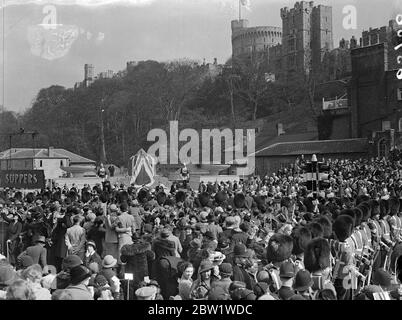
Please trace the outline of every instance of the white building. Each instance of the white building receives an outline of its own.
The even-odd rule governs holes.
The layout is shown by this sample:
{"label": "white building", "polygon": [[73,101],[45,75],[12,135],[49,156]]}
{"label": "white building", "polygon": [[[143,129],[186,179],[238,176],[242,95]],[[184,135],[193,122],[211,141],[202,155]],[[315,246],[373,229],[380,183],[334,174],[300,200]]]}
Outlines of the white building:
{"label": "white building", "polygon": [[44,170],[45,178],[47,179],[54,179],[65,176],[69,173],[72,173],[74,177],[82,176],[87,173],[91,172],[95,172],[96,162],[66,150],[50,147],[48,148],[14,148],[6,150],[0,153],[0,170]]}

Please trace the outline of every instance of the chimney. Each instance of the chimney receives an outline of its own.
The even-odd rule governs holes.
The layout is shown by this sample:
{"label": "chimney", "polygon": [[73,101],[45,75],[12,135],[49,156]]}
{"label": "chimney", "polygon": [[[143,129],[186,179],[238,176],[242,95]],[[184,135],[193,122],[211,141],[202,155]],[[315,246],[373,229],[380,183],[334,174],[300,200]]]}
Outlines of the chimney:
{"label": "chimney", "polygon": [[48,157],[50,158],[54,157],[54,148],[51,146],[49,146],[48,149]]}

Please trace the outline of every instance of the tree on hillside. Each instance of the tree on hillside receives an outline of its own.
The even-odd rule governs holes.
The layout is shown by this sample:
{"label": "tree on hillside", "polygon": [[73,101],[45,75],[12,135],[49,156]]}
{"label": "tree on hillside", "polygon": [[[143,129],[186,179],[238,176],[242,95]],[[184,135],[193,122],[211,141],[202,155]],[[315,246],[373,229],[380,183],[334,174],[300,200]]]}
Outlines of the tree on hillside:
{"label": "tree on hillside", "polygon": [[265,55],[254,51],[248,58],[237,59],[233,59],[233,64],[234,72],[240,76],[240,83],[238,87],[238,94],[251,106],[252,120],[256,120],[259,107],[263,98],[267,91],[268,87],[265,77],[268,67],[268,63]]}

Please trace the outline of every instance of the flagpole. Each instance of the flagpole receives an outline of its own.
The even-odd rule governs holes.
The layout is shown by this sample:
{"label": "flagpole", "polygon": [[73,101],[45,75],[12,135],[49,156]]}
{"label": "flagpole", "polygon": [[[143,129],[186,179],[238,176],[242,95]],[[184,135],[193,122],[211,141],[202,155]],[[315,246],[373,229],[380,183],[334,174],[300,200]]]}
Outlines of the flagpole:
{"label": "flagpole", "polygon": [[239,0],[239,22],[241,19],[241,0]]}

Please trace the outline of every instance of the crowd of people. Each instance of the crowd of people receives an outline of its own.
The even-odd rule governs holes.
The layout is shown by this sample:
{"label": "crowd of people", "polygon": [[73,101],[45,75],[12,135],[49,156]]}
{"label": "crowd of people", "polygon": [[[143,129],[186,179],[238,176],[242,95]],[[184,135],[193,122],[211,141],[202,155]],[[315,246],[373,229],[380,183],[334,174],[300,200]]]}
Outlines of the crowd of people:
{"label": "crowd of people", "polygon": [[161,185],[151,189],[120,185],[111,185],[109,181],[91,188],[87,185],[80,189],[55,186],[42,191],[25,193],[20,190],[0,189],[1,234],[0,279],[0,299],[41,300],[353,300],[400,300],[402,295],[402,164],[398,157],[393,159],[327,160],[329,166],[328,187],[323,190],[308,190],[302,179],[302,161],[271,175],[232,182],[210,183],[201,182],[198,190],[178,188],[175,183],[169,189]]}

